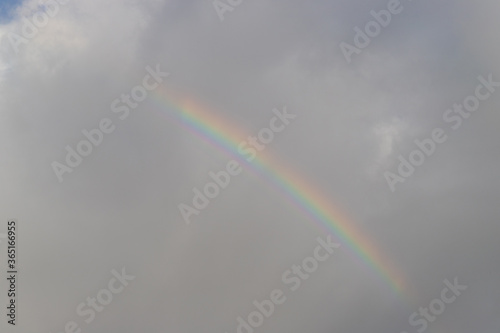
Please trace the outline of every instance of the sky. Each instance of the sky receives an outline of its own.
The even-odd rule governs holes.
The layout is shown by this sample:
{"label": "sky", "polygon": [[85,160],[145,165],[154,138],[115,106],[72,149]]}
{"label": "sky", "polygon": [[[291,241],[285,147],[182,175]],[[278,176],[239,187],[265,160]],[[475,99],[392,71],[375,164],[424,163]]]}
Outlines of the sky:
{"label": "sky", "polygon": [[21,4],[23,2],[19,0],[4,0],[0,2],[0,22],[2,23],[6,23],[12,19],[14,13],[17,6]]}
{"label": "sky", "polygon": [[[13,0],[0,2],[0,214],[0,268],[7,277],[8,221],[16,220],[16,314],[14,326],[3,305],[0,332],[216,333],[291,332],[342,333],[497,333],[500,326],[499,262],[500,244],[499,168],[500,50],[498,38],[500,4],[492,0],[479,1],[315,0],[220,0],[55,0],[42,2],[25,0],[16,7]],[[8,281],[0,280],[1,304],[10,303]]]}

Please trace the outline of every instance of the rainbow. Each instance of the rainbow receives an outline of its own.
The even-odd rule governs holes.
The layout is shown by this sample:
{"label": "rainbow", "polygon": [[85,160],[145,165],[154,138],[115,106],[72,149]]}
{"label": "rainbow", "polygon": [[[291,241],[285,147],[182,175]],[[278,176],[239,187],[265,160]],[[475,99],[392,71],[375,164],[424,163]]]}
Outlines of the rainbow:
{"label": "rainbow", "polygon": [[233,158],[274,185],[282,193],[297,207],[327,232],[337,237],[340,242],[345,245],[360,259],[386,281],[394,292],[399,293],[405,288],[403,274],[396,270],[391,263],[372,242],[339,208],[333,206],[331,202],[318,190],[288,167],[278,161],[265,150],[258,152],[257,157],[249,162],[238,153],[238,144],[247,137],[246,133],[236,125],[221,117],[198,103],[192,97],[186,97],[163,86],[159,86],[152,94],[151,99],[160,110],[162,114],[167,116],[190,132],[227,153]]}

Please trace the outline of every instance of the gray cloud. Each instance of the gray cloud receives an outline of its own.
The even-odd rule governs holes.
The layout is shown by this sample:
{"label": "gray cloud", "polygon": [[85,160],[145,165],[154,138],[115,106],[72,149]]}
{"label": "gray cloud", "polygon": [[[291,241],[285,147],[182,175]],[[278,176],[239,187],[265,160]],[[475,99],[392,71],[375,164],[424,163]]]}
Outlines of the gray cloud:
{"label": "gray cloud", "polygon": [[[286,291],[287,301],[254,332],[418,332],[407,323],[410,315],[440,295],[444,280],[456,277],[469,288],[434,321],[426,332],[498,332],[499,322],[493,313],[500,301],[496,285],[499,223],[497,157],[499,91],[454,132],[442,118],[446,110],[475,91],[478,76],[492,73],[498,81],[497,4],[490,0],[474,5],[466,1],[402,2],[405,9],[348,65],[339,46],[342,41],[352,43],[355,26],[363,27],[371,18],[370,11],[384,9],[388,1],[244,1],[221,22],[211,1],[145,0],[141,1],[69,1],[17,54],[9,41],[9,32],[21,34],[23,19],[41,10],[37,1],[25,1],[11,20],[0,25],[0,163],[2,186],[0,205],[4,221],[15,216],[20,224],[19,330],[26,332],[62,332],[67,321],[76,321],[84,332],[236,332],[238,316],[245,317],[254,310],[253,300],[263,301],[276,287]],[[174,109],[158,105],[150,95],[122,122],[110,108],[111,102],[142,82],[146,66],[158,65],[171,74],[164,82],[165,91],[177,91],[251,134],[267,126],[273,109],[284,106],[298,116],[264,151],[295,171],[335,207],[340,207],[404,277],[405,288],[398,294],[346,244],[293,293],[283,282],[280,274],[309,255],[326,232],[269,183],[245,168],[187,227],[178,210],[178,203],[191,201],[194,187],[202,188],[210,179],[209,172],[223,170],[230,157],[173,121]],[[443,127],[450,138],[392,194],[383,174],[398,167],[398,155],[407,156],[416,147],[413,140],[427,138],[435,127]],[[95,128],[102,118],[111,118],[116,129],[60,184],[51,167],[52,161],[64,161],[66,144],[74,147],[82,138],[81,130]],[[75,312],[77,305],[107,286],[112,270],[124,267],[137,278],[87,325]],[[6,332],[15,331],[2,320],[0,325]]]}

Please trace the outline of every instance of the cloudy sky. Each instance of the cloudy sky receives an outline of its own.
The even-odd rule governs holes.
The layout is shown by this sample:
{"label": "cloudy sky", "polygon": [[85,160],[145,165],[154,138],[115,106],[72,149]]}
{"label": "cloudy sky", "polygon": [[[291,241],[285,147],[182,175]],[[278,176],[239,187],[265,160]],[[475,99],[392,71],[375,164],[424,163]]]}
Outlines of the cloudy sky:
{"label": "cloudy sky", "polygon": [[[290,332],[345,333],[499,333],[500,281],[499,129],[500,123],[500,48],[498,40],[500,3],[492,0],[471,1],[347,0],[106,0],[0,1],[0,213],[0,234],[6,234],[9,218],[18,220],[16,326],[11,325],[2,305],[0,328],[1,332],[216,333]],[[251,146],[249,135],[256,137],[254,161],[245,164],[238,175],[227,174],[228,161],[248,159],[235,148],[240,142]],[[258,314],[254,301],[270,300],[273,289],[284,294],[269,316]],[[319,237],[325,243],[329,234],[338,247],[322,261],[314,259]],[[0,238],[0,268],[6,277],[7,241]],[[226,188],[215,185],[211,172],[230,176]],[[0,283],[1,304],[8,304],[8,282],[4,278]],[[290,270],[313,264],[306,280]],[[320,220],[312,206],[333,213]],[[293,275],[301,282],[295,291],[286,278]],[[129,278],[116,292],[123,268]],[[209,182],[217,195],[203,192]],[[293,187],[280,187],[280,178]],[[87,302],[97,297],[95,308]],[[83,133],[94,133],[93,142]]]}

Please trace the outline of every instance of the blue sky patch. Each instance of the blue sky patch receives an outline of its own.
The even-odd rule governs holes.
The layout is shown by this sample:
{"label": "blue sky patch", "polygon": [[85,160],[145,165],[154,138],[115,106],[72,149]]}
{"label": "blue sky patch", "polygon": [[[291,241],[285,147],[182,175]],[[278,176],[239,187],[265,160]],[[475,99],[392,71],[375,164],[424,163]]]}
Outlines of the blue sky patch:
{"label": "blue sky patch", "polygon": [[0,23],[5,23],[11,20],[13,16],[14,15],[12,15],[16,7],[17,7],[24,1],[20,0],[0,0]]}

